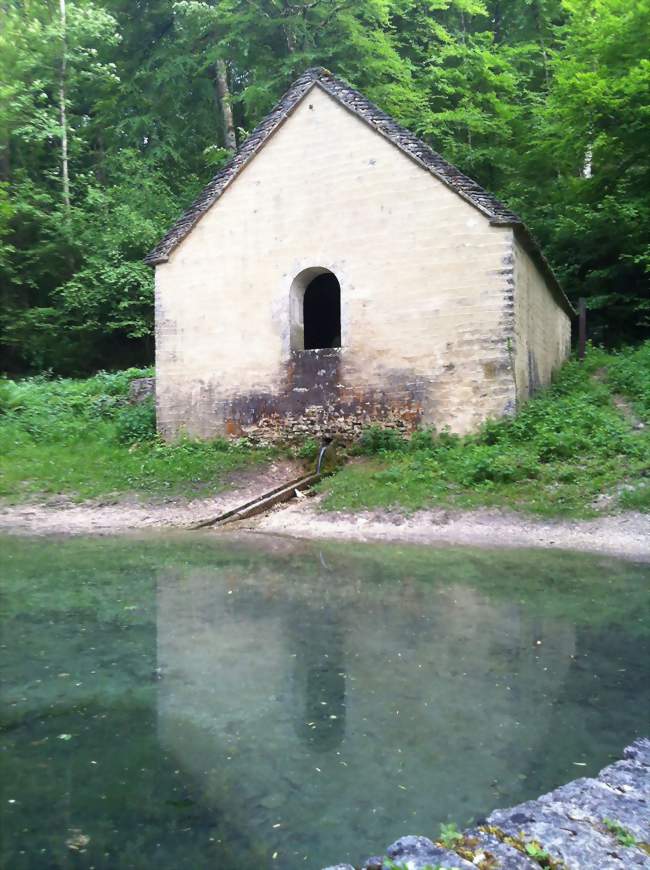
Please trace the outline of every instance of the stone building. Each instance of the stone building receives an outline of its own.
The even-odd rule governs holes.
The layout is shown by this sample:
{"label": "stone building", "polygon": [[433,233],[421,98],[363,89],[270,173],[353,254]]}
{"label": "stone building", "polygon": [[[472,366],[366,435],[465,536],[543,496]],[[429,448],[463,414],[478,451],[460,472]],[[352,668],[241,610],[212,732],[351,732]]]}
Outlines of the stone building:
{"label": "stone building", "polygon": [[569,352],[571,307],[545,259],[519,217],[345,83],[323,68],[305,71],[146,259],[156,270],[156,388],[159,431],[168,438],[185,431],[194,436],[236,435],[302,437],[326,432],[352,436],[372,422],[405,430],[429,426],[467,433],[487,418],[510,413],[539,386],[546,384]]}

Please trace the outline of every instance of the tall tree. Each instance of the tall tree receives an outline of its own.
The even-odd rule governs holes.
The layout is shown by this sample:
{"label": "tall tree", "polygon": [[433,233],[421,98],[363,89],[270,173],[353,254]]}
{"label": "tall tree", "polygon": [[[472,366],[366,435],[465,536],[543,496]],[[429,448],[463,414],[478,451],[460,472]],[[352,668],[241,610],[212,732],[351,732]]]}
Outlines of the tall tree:
{"label": "tall tree", "polygon": [[66,213],[69,217],[70,203],[69,169],[68,150],[68,132],[66,102],[67,48],[67,25],[66,0],[60,0],[61,51],[59,87],[59,98],[61,133],[61,169],[63,193],[63,199]]}
{"label": "tall tree", "polygon": [[647,335],[650,324],[650,162],[647,145],[650,134],[650,63],[647,57],[647,36],[650,32],[650,2],[641,0],[566,0],[565,7],[570,16],[560,32],[561,41],[552,61],[553,78],[548,97],[538,111],[538,126],[531,150],[536,170],[519,180],[521,198],[526,197],[533,222],[544,239],[558,271],[573,294],[587,296],[597,336],[614,343]]}
{"label": "tall tree", "polygon": [[236,133],[234,124],[232,107],[231,103],[232,99],[228,82],[227,66],[224,58],[217,58],[215,65],[216,73],[217,92],[222,113],[224,144],[227,150],[231,152],[235,151],[237,147]]}

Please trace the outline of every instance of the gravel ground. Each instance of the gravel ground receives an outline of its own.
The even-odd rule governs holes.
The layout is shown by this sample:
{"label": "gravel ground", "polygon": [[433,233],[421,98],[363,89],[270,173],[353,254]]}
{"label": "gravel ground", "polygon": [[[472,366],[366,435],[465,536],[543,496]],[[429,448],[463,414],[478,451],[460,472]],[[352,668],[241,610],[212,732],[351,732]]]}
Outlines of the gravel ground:
{"label": "gravel ground", "polygon": [[354,513],[318,511],[318,498],[289,505],[262,518],[255,526],[260,531],[306,538],[325,538],[366,541],[391,541],[434,545],[439,544],[490,547],[537,547],[576,550],[606,554],[650,562],[650,514],[628,512],[586,520],[544,520],[505,510],[481,510],[463,511],[429,510],[407,514],[385,511]]}
{"label": "gravel ground", "polygon": [[[430,510],[406,514],[393,511],[377,511],[356,513],[326,512],[319,509],[321,497],[303,498],[278,507],[265,516],[234,524],[227,528],[293,536],[298,538],[396,542],[435,545],[460,545],[490,547],[535,547],[576,550],[606,554],[650,562],[650,514],[626,512],[590,520],[544,520],[505,510],[482,510],[464,511]],[[153,501],[130,498],[76,503],[61,497],[45,502],[0,506],[0,532],[23,534],[111,534],[148,528],[183,528],[218,514],[246,501],[285,480],[300,476],[304,471],[298,463],[282,461],[241,473],[231,479],[229,487],[214,497],[190,500],[177,498]],[[207,529],[205,534],[218,534],[219,530]]]}
{"label": "gravel ground", "polygon": [[277,461],[233,474],[224,490],[212,497],[196,499],[174,498],[146,500],[134,497],[121,497],[77,503],[66,497],[51,498],[43,502],[33,502],[16,505],[0,505],[0,532],[31,535],[50,534],[110,534],[149,528],[177,528],[188,527],[205,519],[215,516],[247,501],[264,491],[278,485],[278,481],[289,480],[304,473],[302,465],[296,462]]}

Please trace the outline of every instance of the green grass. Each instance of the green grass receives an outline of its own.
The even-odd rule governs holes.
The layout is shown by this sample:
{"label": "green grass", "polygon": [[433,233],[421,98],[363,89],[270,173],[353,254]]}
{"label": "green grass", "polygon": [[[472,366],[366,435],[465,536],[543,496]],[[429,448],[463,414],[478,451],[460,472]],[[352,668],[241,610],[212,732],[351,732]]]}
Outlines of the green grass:
{"label": "green grass", "polygon": [[[564,366],[553,385],[523,406],[514,418],[487,422],[477,434],[461,438],[448,433],[418,432],[408,441],[393,431],[369,428],[353,451],[354,461],[320,485],[325,494],[324,509],[355,510],[389,508],[409,511],[429,507],[507,507],[547,516],[584,517],[596,515],[595,499],[608,495],[607,509],[623,508],[650,511],[650,347],[650,343],[612,355],[591,347],[583,365],[573,360]],[[202,496],[222,488],[229,473],[270,457],[273,451],[219,438],[208,442],[185,439],[169,445],[156,438],[153,404],[129,405],[127,397],[130,380],[152,372],[132,369],[116,373],[102,373],[84,380],[38,378],[0,382],[0,499],[13,502],[60,494],[79,499],[134,493],[150,496],[175,495]],[[634,414],[648,425],[640,430],[613,404],[613,394],[625,397]],[[315,444],[305,443],[303,452],[313,451]]]}
{"label": "green grass", "polygon": [[153,496],[172,495],[201,496],[222,488],[228,473],[270,457],[271,450],[255,449],[245,443],[218,439],[208,442],[185,439],[168,445],[155,436],[155,416],[152,400],[132,406],[127,401],[129,383],[133,379],[153,372],[131,369],[113,374],[101,373],[86,380],[31,378],[16,382],[0,380],[0,499],[11,502],[20,502],[36,496],[63,494],[76,499],[113,496],[128,492]]}
{"label": "green grass", "polygon": [[393,508],[409,511],[429,507],[507,507],[546,516],[585,517],[596,515],[595,499],[602,494],[610,496],[608,509],[625,508],[650,511],[650,426],[636,430],[611,401],[614,393],[625,396],[639,419],[650,425],[650,342],[613,355],[591,347],[584,363],[572,361],[565,365],[552,386],[524,405],[515,417],[486,423],[477,434],[461,438],[448,433],[418,432],[408,441],[394,432],[373,428],[367,430],[355,451],[357,458],[321,486],[325,509],[350,510]]}

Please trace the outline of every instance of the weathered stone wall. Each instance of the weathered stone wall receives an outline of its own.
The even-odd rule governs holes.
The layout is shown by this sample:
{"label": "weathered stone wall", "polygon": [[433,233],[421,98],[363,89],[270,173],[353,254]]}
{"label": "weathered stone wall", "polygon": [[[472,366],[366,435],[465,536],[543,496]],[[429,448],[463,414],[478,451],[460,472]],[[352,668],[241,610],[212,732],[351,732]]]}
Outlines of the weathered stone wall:
{"label": "weathered stone wall", "polygon": [[553,373],[569,355],[571,340],[571,321],[564,309],[559,305],[535,263],[519,242],[513,238],[514,287],[514,348],[517,403],[523,402],[540,387],[549,384]]}
{"label": "weathered stone wall", "polygon": [[[513,410],[515,397],[508,337],[512,328],[512,229],[490,225],[487,218],[318,88],[312,90],[163,265],[156,268],[157,398],[159,429],[169,438],[184,430],[203,438],[223,433],[274,436],[278,431],[298,437],[326,430],[352,435],[371,420],[408,429],[421,425],[449,426],[460,433],[473,429],[485,418]],[[291,284],[300,272],[315,266],[334,271],[341,285],[342,348],[335,351],[291,351],[290,309]]]}

